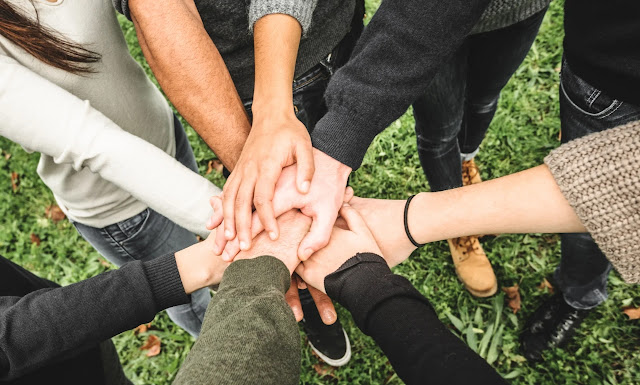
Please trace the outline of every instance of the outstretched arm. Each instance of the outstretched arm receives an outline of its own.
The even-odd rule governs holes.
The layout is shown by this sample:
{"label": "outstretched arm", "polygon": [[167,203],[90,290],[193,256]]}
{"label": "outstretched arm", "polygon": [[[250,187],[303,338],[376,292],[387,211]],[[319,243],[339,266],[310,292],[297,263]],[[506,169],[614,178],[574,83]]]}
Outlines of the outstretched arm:
{"label": "outstretched arm", "polygon": [[[30,150],[51,156],[56,163],[70,164],[77,171],[87,168],[130,194],[153,209],[185,228],[204,237],[210,233],[205,227],[205,222],[212,212],[208,203],[210,196],[220,194],[220,189],[155,146],[123,130],[100,112],[90,106],[89,102],[82,100],[26,68],[12,58],[0,55],[0,114],[3,122],[0,126],[0,134]],[[38,92],[29,92],[25,90],[38,90]]]}
{"label": "outstretched arm", "polygon": [[250,126],[243,106],[227,68],[220,54],[205,29],[193,0],[172,0],[166,1],[144,0],[114,0],[117,9],[131,17],[137,32],[139,43],[148,62],[162,88],[179,112],[191,125],[229,170],[233,170],[250,130]]}
{"label": "outstretched arm", "polygon": [[298,330],[294,316],[285,300],[285,292],[289,288],[291,276],[299,261],[296,255],[296,247],[308,229],[311,220],[295,210],[283,215],[278,220],[283,235],[276,241],[271,241],[264,232],[255,239],[255,245],[250,252],[241,252],[225,273],[217,293],[213,298],[207,310],[200,335],[174,381],[174,385],[237,384],[295,385],[299,383],[300,343]]}
{"label": "outstretched arm", "polygon": [[[81,282],[63,288],[42,280],[0,256],[0,381],[11,380],[32,372],[54,361],[73,356],[118,334],[150,320],[161,310],[188,302],[190,292],[220,282],[226,263],[211,253],[210,241],[204,241],[181,251],[146,262],[137,261],[126,264],[119,269],[107,272]],[[8,282],[16,282],[20,276],[29,281],[18,291],[16,287],[7,286]]]}

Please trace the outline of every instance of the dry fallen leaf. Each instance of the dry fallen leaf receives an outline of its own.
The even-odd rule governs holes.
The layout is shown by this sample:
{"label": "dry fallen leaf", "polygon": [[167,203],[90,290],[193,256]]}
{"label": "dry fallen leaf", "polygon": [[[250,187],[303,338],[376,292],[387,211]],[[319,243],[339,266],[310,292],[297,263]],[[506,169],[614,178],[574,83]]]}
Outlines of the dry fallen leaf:
{"label": "dry fallen leaf", "polygon": [[154,335],[149,335],[148,339],[147,340],[144,345],[139,349],[142,350],[148,350],[146,354],[147,357],[152,357],[158,355],[161,351],[161,339]]}
{"label": "dry fallen leaf", "polygon": [[640,319],[640,308],[637,308],[629,307],[622,310],[628,316],[630,320]]}
{"label": "dry fallen leaf", "polygon": [[552,295],[554,292],[554,288],[546,278],[544,278],[542,282],[536,287],[540,290],[543,290],[548,289],[548,290]]}
{"label": "dry fallen leaf", "polygon": [[313,365],[315,372],[321,376],[329,376],[335,378],[335,375],[333,374],[334,368],[325,364],[317,363]]}
{"label": "dry fallen leaf", "polygon": [[32,243],[37,245],[38,246],[40,245],[41,241],[41,240],[36,234],[32,233],[31,232],[30,238]]}
{"label": "dry fallen leaf", "polygon": [[15,172],[11,172],[11,183],[13,192],[15,192],[18,190],[19,182],[19,175]]}
{"label": "dry fallen leaf", "polygon": [[501,289],[505,292],[508,299],[508,305],[512,310],[514,314],[518,312],[521,308],[521,299],[519,291],[519,287],[517,284],[511,287],[504,287]]}
{"label": "dry fallen leaf", "polygon": [[150,328],[151,324],[152,323],[148,323],[146,324],[142,324],[135,328],[133,331],[135,335],[142,333],[144,333]]}
{"label": "dry fallen leaf", "polygon": [[99,258],[99,261],[102,266],[107,267],[111,267],[111,264],[107,261],[101,258]]}
{"label": "dry fallen leaf", "polygon": [[198,242],[202,242],[204,240],[201,236],[197,235],[196,237]]}
{"label": "dry fallen leaf", "polygon": [[62,220],[66,217],[64,213],[60,208],[59,206],[54,204],[54,205],[49,206],[45,209],[45,213],[47,217],[47,218],[51,219],[54,223],[56,223]]}
{"label": "dry fallen leaf", "polygon": [[7,161],[8,160],[10,159],[12,155],[10,153],[6,152],[4,153],[4,157]]}
{"label": "dry fallen leaf", "polygon": [[221,173],[223,172],[223,165],[219,159],[213,159],[208,162],[207,168],[206,175],[208,175],[213,171],[215,170],[216,172]]}

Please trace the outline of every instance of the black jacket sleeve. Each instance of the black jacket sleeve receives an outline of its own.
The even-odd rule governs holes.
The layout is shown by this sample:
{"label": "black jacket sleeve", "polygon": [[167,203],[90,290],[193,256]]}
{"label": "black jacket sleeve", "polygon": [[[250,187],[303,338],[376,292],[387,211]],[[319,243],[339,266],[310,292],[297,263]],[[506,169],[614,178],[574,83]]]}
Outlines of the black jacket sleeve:
{"label": "black jacket sleeve", "polygon": [[480,18],[490,0],[385,0],[365,29],[348,63],[334,74],[325,93],[328,111],[317,124],[311,136],[314,147],[354,169],[359,167],[368,148],[374,137],[405,112],[408,107],[424,92],[439,68],[460,45]]}
{"label": "black jacket sleeve", "polygon": [[[41,280],[39,285],[36,277],[31,280],[36,287],[29,294],[13,292],[1,284],[0,301],[0,381],[18,378],[51,362],[75,355],[79,352],[96,346],[101,342],[143,323],[148,322],[160,311],[189,301],[180,278],[174,255],[170,254],[148,262],[132,262],[116,270],[104,273],[81,282],[64,287],[44,287],[48,281]],[[12,277],[23,283],[30,273],[0,256],[0,266],[3,270],[2,277],[5,284]]]}
{"label": "black jacket sleeve", "polygon": [[334,299],[350,311],[358,327],[366,334],[371,336],[381,348],[401,379],[408,385],[419,384],[506,384],[505,380],[485,361],[448,330],[446,326],[439,320],[428,300],[417,291],[408,280],[392,273],[382,257],[370,253],[358,254],[349,260],[335,272],[325,278],[325,287],[330,297]]}

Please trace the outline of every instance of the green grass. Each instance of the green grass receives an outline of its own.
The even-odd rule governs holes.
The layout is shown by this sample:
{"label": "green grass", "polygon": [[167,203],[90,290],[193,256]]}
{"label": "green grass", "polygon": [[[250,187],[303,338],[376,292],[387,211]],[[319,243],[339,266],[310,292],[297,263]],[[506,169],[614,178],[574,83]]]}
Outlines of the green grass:
{"label": "green grass", "polygon": [[[502,286],[521,285],[522,310],[514,315],[506,306],[502,295],[478,300],[468,294],[457,280],[445,242],[430,244],[414,254],[408,261],[396,268],[396,272],[408,278],[433,304],[442,320],[514,384],[640,384],[640,355],[637,349],[640,327],[636,321],[628,321],[621,311],[623,306],[640,305],[640,294],[635,287],[626,285],[613,273],[609,282],[610,299],[596,310],[580,329],[576,339],[565,349],[548,352],[544,364],[530,365],[518,352],[518,334],[527,317],[549,294],[536,288],[544,278],[551,275],[559,259],[559,243],[556,235],[533,234],[529,235],[503,235],[483,243]],[[556,1],[551,5],[533,49],[503,92],[498,111],[478,156],[483,179],[496,178],[540,164],[547,153],[558,145],[559,120],[558,97],[558,79],[562,48],[562,2]],[[0,157],[0,253],[43,277],[65,284],[86,279],[108,269],[103,260],[76,232],[68,221],[53,223],[45,217],[45,208],[55,200],[35,172],[38,155],[25,153],[19,146],[0,138],[1,154],[11,154],[11,158]],[[417,158],[412,116],[410,110],[374,141],[361,168],[352,176],[352,183],[358,195],[381,198],[403,198],[428,188]],[[165,313],[157,315],[150,332],[162,338],[162,354],[148,359],[139,348],[148,336],[125,332],[114,339],[127,374],[136,384],[170,384],[194,340],[169,320]],[[354,348],[351,364],[322,376],[313,368],[319,362],[311,353],[302,334],[302,384],[402,384],[374,342],[356,328],[349,314],[339,308],[342,321],[350,336]],[[202,173],[214,155],[189,127],[188,132]],[[133,56],[151,73],[141,54],[131,24],[120,19]],[[10,172],[20,174],[20,186],[16,193],[11,190]],[[367,1],[368,18],[372,16],[380,0]],[[30,239],[32,233],[43,239],[39,247],[33,244]],[[221,186],[222,178],[215,173],[208,177]]]}

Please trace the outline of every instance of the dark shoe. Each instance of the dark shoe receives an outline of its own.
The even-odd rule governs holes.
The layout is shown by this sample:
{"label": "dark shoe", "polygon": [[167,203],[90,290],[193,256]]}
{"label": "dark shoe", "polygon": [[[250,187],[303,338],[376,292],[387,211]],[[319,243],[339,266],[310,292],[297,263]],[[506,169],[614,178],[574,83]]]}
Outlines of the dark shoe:
{"label": "dark shoe", "polygon": [[330,365],[335,367],[342,366],[348,363],[351,357],[351,348],[349,339],[340,322],[339,319],[331,325],[324,324],[315,305],[312,301],[311,303],[302,305],[304,317],[301,323],[313,351],[325,362]]}
{"label": "dark shoe", "polygon": [[529,319],[520,337],[521,347],[521,351],[527,360],[535,362],[542,360],[542,355],[545,350],[565,346],[571,339],[574,335],[576,330],[592,310],[575,309],[566,303],[561,293],[556,293],[539,307]]}

